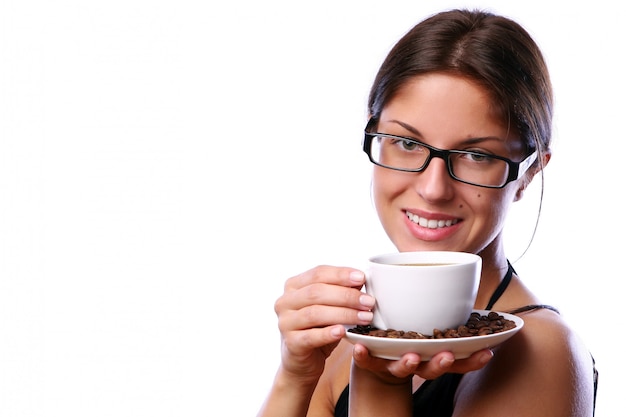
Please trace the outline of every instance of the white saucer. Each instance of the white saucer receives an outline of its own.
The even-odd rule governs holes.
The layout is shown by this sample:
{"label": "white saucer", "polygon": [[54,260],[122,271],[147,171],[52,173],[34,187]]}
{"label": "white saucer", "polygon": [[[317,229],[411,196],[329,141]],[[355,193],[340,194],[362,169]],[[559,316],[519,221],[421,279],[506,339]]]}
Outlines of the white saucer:
{"label": "white saucer", "polygon": [[[444,351],[451,351],[457,360],[469,357],[472,353],[486,348],[490,348],[502,343],[511,337],[523,327],[524,323],[520,317],[506,313],[496,312],[506,319],[514,321],[516,325],[515,328],[501,332],[483,336],[478,336],[455,338],[431,339],[399,339],[371,336],[348,332],[345,337],[353,344],[358,343],[368,348],[370,355],[381,358],[393,360],[401,359],[402,355],[410,352],[419,354],[422,361],[428,361],[434,354]],[[473,310],[482,315],[487,315],[490,310]]]}

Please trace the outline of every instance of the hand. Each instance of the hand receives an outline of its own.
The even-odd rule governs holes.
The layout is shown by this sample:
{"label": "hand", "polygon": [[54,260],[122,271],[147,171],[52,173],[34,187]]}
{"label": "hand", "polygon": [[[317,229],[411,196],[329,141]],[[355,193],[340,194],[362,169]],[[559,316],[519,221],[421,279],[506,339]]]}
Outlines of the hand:
{"label": "hand", "polygon": [[435,355],[428,361],[421,361],[420,355],[413,353],[405,354],[401,359],[394,361],[387,360],[370,356],[366,346],[355,344],[353,351],[354,364],[360,368],[369,370],[374,373],[384,382],[392,384],[400,384],[416,375],[424,379],[434,379],[446,373],[465,373],[480,369],[486,365],[493,356],[493,351],[486,349],[473,353],[469,358],[456,360],[451,352],[441,352]]}
{"label": "hand", "polygon": [[343,325],[370,324],[372,317],[371,309],[374,304],[374,298],[360,291],[366,278],[362,272],[354,269],[328,266],[319,266],[286,281],[284,293],[275,303],[275,311],[277,315],[282,342],[281,366],[282,370],[302,380],[316,383],[324,368],[325,361],[344,335],[346,330]]}

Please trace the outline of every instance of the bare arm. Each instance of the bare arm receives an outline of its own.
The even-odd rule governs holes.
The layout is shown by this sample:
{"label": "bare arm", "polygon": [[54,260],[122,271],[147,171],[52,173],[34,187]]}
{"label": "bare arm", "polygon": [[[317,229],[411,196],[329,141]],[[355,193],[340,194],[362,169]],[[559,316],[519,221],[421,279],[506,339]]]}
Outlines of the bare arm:
{"label": "bare arm", "polygon": [[[349,412],[350,416],[367,417],[375,417],[389,415],[396,417],[412,417],[412,374],[406,370],[415,365],[411,362],[414,357],[398,362],[390,362],[390,365],[400,365],[394,370],[404,377],[397,377],[367,370],[353,363],[351,373]],[[355,357],[364,361],[368,361],[368,353],[358,345],[355,349]]]}
{"label": "bare arm", "polygon": [[[355,324],[369,324],[374,300],[360,291],[364,278],[362,273],[353,269],[321,266],[288,280],[285,286],[285,292],[276,302],[275,309],[278,316],[282,342],[281,364],[267,398],[257,417],[332,416],[332,409],[340,391],[348,380],[350,356],[336,355],[338,362],[333,364],[330,374],[325,364],[345,334],[344,326],[336,323]],[[407,411],[406,404],[410,404],[411,386],[410,381],[414,373],[428,380],[449,372],[465,373],[483,367],[492,357],[491,351],[481,351],[464,360],[455,361],[451,353],[445,352],[435,355],[431,361],[421,363],[418,355],[410,354],[397,361],[390,361],[371,357],[364,346],[358,345],[354,349],[354,363],[362,369],[354,370],[351,385],[351,404],[362,404],[363,408],[353,411],[355,416],[366,416],[378,408],[364,407],[371,401],[372,395],[385,400],[387,413],[391,402],[400,408],[399,412]],[[323,387],[318,387],[321,377],[324,382]],[[367,399],[361,403],[360,398]],[[333,390],[328,389],[333,384]]]}
{"label": "bare arm", "polygon": [[345,334],[345,328],[339,323],[352,324],[367,324],[372,320],[370,310],[374,303],[372,298],[361,293],[360,289],[364,282],[364,274],[356,269],[320,266],[287,280],[284,293],[275,303],[281,335],[281,364],[267,399],[258,414],[259,417],[303,417],[307,415],[313,393],[325,368],[326,361]]}
{"label": "bare arm", "polygon": [[422,362],[418,354],[407,354],[397,361],[389,361],[369,356],[366,348],[361,345],[356,345],[353,352],[354,358],[352,367],[350,391],[350,416],[371,417],[383,415],[392,415],[396,417],[413,416],[412,403],[413,388],[412,384],[413,376],[416,375],[423,379],[433,379],[450,372],[457,373],[465,373],[483,368],[493,358],[493,353],[489,350],[476,351],[469,359],[455,360],[453,354],[449,352],[441,352],[437,354],[429,361]]}
{"label": "bare arm", "polygon": [[301,380],[297,376],[289,375],[281,367],[278,371],[275,377],[274,382],[264,404],[258,414],[259,417],[264,416],[306,416],[308,411],[310,401],[316,386],[316,381],[306,382]]}

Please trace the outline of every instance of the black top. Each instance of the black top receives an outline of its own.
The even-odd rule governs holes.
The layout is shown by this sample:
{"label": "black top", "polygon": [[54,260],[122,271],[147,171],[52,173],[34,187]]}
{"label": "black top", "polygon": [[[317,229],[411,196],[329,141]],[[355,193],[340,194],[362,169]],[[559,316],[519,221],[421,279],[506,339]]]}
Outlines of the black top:
{"label": "black top", "polygon": [[[464,374],[447,373],[434,380],[426,380],[413,395],[413,415],[423,417],[450,417],[453,413],[455,393]],[[505,291],[511,281],[514,270],[510,263],[508,263],[508,269],[504,278],[494,292],[485,310],[491,310],[495,304]],[[337,402],[335,409],[335,417],[348,417],[349,393],[349,384],[341,394]],[[547,305],[530,305],[522,307],[511,312],[513,314],[543,308],[547,308],[552,310],[558,312],[555,308]],[[594,366],[594,381],[597,385],[597,373]]]}

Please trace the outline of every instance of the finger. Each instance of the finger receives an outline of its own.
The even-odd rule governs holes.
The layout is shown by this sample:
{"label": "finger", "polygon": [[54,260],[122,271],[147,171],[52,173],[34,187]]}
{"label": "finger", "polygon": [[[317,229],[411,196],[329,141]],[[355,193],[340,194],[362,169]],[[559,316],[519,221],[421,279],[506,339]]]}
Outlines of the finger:
{"label": "finger", "polygon": [[493,358],[494,354],[490,349],[485,349],[474,353],[468,358],[460,360],[456,360],[450,367],[450,372],[459,373],[465,373],[477,370],[482,368]]}
{"label": "finger", "polygon": [[355,365],[361,368],[369,370],[378,374],[380,378],[391,383],[400,383],[404,382],[408,379],[412,378],[413,374],[420,363],[420,359],[419,355],[413,353],[404,355],[400,360],[392,361],[371,356],[367,348],[360,344],[355,344],[353,348],[353,358]]}
{"label": "finger", "polygon": [[396,377],[401,378],[405,378],[414,374],[418,367],[421,362],[421,359],[419,355],[414,353],[404,354],[400,360],[389,362],[387,366],[387,370]]}
{"label": "finger", "polygon": [[370,310],[373,308],[375,301],[373,297],[355,288],[325,283],[313,283],[304,287],[286,293],[277,300],[275,304],[275,311],[278,312],[286,310],[296,310],[313,305],[322,305],[352,308],[362,310]]}
{"label": "finger", "polygon": [[461,374],[480,369],[490,360],[493,354],[488,348],[474,353],[470,357],[465,359],[455,360],[454,355],[450,352],[441,352],[433,356],[430,361],[424,362],[418,366],[416,374],[425,379],[434,379],[446,373],[461,373]]}
{"label": "finger", "polygon": [[325,283],[350,287],[361,288],[365,281],[365,276],[363,272],[353,268],[322,265],[311,269],[301,274],[287,280],[285,284],[285,292],[296,290],[305,287],[314,283]]}
{"label": "finger", "polygon": [[287,332],[295,330],[301,330],[322,327],[339,324],[352,325],[366,325],[370,323],[373,317],[373,312],[350,308],[321,305],[310,305],[297,310],[292,310],[286,311],[279,315],[279,321],[278,325],[281,332]]}
{"label": "finger", "polygon": [[339,342],[345,334],[345,328],[340,325],[335,325],[322,328],[317,328],[291,332],[285,335],[283,339],[283,342],[286,348],[291,352],[297,355],[306,354],[315,349],[325,346],[334,344]]}
{"label": "finger", "polygon": [[444,374],[449,371],[455,360],[454,355],[450,352],[440,352],[432,357],[429,361],[424,362],[418,367],[417,374],[421,377],[425,379],[434,379]]}

